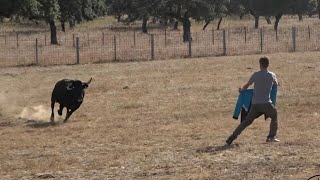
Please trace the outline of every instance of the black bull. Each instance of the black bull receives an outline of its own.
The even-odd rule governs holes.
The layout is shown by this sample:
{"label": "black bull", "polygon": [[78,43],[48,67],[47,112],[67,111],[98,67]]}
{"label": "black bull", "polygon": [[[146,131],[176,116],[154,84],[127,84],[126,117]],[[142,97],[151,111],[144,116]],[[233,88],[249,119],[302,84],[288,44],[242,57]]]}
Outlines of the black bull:
{"label": "black bull", "polygon": [[60,105],[58,112],[58,113],[61,117],[63,109],[63,108],[67,107],[67,113],[64,122],[66,122],[73,112],[77,110],[79,108],[83,101],[85,94],[85,90],[89,85],[92,80],[92,78],[86,83],[82,82],[78,80],[72,80],[64,79],[57,82],[53,90],[51,100],[51,105],[52,113],[50,119],[52,123],[54,120],[54,106],[57,101]]}

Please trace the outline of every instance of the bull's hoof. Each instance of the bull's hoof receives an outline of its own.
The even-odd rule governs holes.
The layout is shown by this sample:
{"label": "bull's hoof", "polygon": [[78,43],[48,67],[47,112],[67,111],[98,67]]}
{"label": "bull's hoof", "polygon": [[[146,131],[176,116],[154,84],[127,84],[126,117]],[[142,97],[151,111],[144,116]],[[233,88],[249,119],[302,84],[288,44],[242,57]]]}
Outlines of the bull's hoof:
{"label": "bull's hoof", "polygon": [[54,122],[54,118],[55,117],[51,116],[50,121],[53,122]]}

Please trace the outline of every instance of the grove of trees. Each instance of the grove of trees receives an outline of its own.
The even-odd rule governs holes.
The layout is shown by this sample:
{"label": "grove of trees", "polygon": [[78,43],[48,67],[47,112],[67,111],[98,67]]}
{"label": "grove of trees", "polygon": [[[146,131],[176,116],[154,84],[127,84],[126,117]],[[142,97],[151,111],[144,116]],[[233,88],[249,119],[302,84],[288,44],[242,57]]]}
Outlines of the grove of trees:
{"label": "grove of trees", "polygon": [[57,37],[57,31],[56,24],[61,23],[62,32],[66,30],[65,26],[66,22],[71,28],[84,21],[89,21],[101,16],[109,15],[115,17],[118,21],[126,24],[137,21],[143,22],[141,28],[144,33],[148,33],[147,25],[150,20],[158,22],[165,25],[169,24],[182,24],[183,30],[183,41],[188,41],[192,39],[190,30],[193,20],[196,21],[204,22],[204,30],[213,20],[218,20],[217,30],[220,28],[220,24],[224,17],[229,16],[238,16],[241,20],[244,15],[252,15],[255,19],[255,27],[259,28],[259,17],[264,17],[271,24],[270,17],[275,17],[274,28],[277,31],[280,20],[283,15],[296,15],[301,22],[304,15],[312,16],[318,14],[320,19],[320,0],[0,0],[0,18],[22,17],[37,22],[45,22],[50,26],[51,38],[51,44],[58,44]]}

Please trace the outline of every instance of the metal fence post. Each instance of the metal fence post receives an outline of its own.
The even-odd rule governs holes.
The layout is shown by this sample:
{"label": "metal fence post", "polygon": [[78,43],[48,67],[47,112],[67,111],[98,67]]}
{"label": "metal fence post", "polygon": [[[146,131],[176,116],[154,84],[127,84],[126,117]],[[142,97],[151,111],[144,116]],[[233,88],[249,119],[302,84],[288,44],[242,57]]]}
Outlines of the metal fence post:
{"label": "metal fence post", "polygon": [[17,49],[19,46],[19,34],[17,32],[16,35]]}
{"label": "metal fence post", "polygon": [[151,60],[154,60],[155,58],[154,45],[154,34],[151,34],[150,38],[151,36]]}
{"label": "metal fence post", "polygon": [[36,62],[34,62],[38,65],[39,64],[38,51],[38,38],[36,38],[35,52],[35,58]]}
{"label": "metal fence post", "polygon": [[104,47],[105,43],[105,34],[106,33],[102,32],[102,44]]}
{"label": "metal fence post", "polygon": [[310,41],[311,37],[311,32],[309,24],[308,27],[308,33],[309,37],[308,35]]}
{"label": "metal fence post", "polygon": [[87,35],[88,39],[88,46],[90,46],[90,36],[88,31]]}
{"label": "metal fence post", "polygon": [[192,55],[192,41],[191,32],[189,32],[189,37],[188,46],[189,56],[191,59]]}
{"label": "metal fence post", "polygon": [[76,39],[76,64],[80,64],[80,40],[78,36]]}
{"label": "metal fence post", "polygon": [[167,45],[167,30],[165,28],[165,48]]}
{"label": "metal fence post", "polygon": [[261,54],[263,51],[263,43],[264,39],[263,34],[263,30],[261,27],[260,32],[260,48]]}
{"label": "metal fence post", "polygon": [[121,32],[119,32],[118,47],[120,48],[121,38]]}
{"label": "metal fence post", "polygon": [[223,55],[227,55],[227,50],[226,37],[226,31],[227,30],[223,29]]}
{"label": "metal fence post", "polygon": [[296,27],[292,27],[292,35],[293,49],[294,53],[296,50]]}
{"label": "metal fence post", "polygon": [[73,43],[72,41],[73,45],[71,46],[75,47],[75,34],[73,34]]}
{"label": "metal fence post", "polygon": [[247,41],[247,27],[245,25],[244,29],[245,33],[245,44]]}
{"label": "metal fence post", "polygon": [[133,34],[134,38],[133,36],[134,44],[134,48],[136,45],[136,30],[134,30],[134,36]]}
{"label": "metal fence post", "polygon": [[116,37],[115,35],[113,40],[114,48],[114,61],[117,61],[117,44]]}
{"label": "metal fence post", "polygon": [[215,42],[215,33],[214,35],[215,32],[213,28],[212,30],[212,43],[214,46]]}

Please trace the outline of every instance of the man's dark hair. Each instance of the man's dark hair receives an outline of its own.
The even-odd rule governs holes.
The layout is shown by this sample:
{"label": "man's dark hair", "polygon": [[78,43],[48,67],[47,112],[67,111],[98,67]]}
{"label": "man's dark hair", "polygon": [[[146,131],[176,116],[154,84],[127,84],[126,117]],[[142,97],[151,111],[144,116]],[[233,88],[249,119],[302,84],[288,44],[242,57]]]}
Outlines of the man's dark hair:
{"label": "man's dark hair", "polygon": [[262,57],[261,57],[259,61],[260,65],[264,68],[268,68],[269,64],[269,58],[266,56]]}

